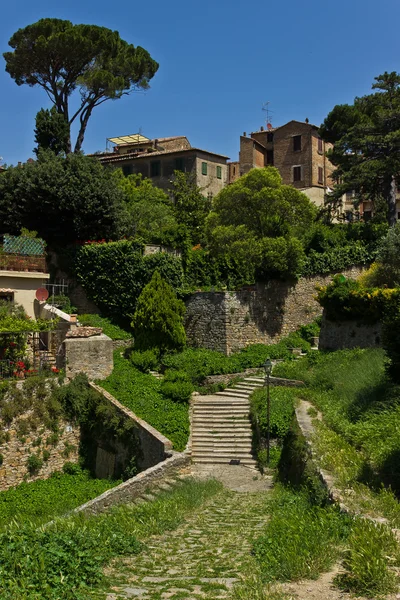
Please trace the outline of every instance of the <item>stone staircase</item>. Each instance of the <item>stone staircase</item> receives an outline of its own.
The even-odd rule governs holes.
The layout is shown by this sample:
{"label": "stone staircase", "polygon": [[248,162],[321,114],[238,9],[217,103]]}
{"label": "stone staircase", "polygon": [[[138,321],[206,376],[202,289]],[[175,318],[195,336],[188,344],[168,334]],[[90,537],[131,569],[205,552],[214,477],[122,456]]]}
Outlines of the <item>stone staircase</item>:
{"label": "stone staircase", "polygon": [[245,378],[242,382],[213,395],[195,397],[192,408],[191,445],[191,455],[194,463],[205,464],[228,464],[235,460],[234,464],[239,464],[255,468],[256,464],[252,454],[252,433],[249,415],[250,406],[249,397],[253,390],[264,385],[264,378],[254,376]]}

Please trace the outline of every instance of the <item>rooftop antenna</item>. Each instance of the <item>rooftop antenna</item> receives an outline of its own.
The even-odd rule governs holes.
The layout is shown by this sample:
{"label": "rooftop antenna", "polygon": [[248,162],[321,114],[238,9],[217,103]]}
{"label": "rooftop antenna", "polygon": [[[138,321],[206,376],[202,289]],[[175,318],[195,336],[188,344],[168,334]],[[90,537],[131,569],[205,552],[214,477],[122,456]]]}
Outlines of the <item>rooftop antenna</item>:
{"label": "rooftop antenna", "polygon": [[274,113],[269,109],[270,101],[266,101],[268,102],[263,103],[262,107],[262,111],[266,113],[266,129],[269,130],[273,129],[273,127],[271,121],[271,115]]}

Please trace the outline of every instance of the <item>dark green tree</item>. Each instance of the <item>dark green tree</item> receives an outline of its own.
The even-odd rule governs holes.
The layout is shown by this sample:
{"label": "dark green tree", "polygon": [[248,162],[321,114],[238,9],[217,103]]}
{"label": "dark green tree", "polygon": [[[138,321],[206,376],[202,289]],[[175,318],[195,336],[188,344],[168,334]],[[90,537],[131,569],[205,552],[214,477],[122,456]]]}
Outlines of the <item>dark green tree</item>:
{"label": "dark green tree", "polygon": [[50,109],[41,109],[36,116],[35,139],[37,146],[34,151],[37,155],[41,149],[45,150],[49,149],[57,155],[68,152],[67,151],[69,140],[69,126],[62,114],[57,113],[58,112],[54,106]]}
{"label": "dark green tree", "polygon": [[116,239],[125,234],[125,228],[129,219],[126,211],[123,194],[116,184],[111,172],[103,168],[99,162],[92,158],[71,154],[64,158],[48,150],[39,152],[37,161],[25,164],[20,167],[10,167],[0,176],[0,221],[3,231],[17,235],[22,227],[35,231],[49,243],[58,245],[78,241],[106,239]]}
{"label": "dark green tree", "polygon": [[[158,65],[144,48],[134,46],[121,39],[118,32],[102,27],[81,24],[73,25],[70,21],[52,18],[44,18],[15,32],[8,43],[14,51],[5,52],[6,70],[18,85],[39,86],[43,88],[58,113],[62,115],[69,128],[78,118],[79,128],[74,150],[75,154],[80,152],[88,122],[95,107],[100,105],[106,101],[118,99],[136,89],[147,89],[149,81],[157,71]],[[75,91],[79,92],[78,108],[70,110],[70,98]],[[71,139],[69,134],[66,149],[68,154],[72,149]]]}
{"label": "dark green tree", "polygon": [[396,182],[400,180],[400,76],[397,72],[385,73],[376,78],[372,87],[376,92],[354,100],[353,105],[336,105],[325,120],[320,129],[321,136],[325,141],[333,144],[333,148],[326,154],[336,168],[333,174],[335,188],[330,201],[334,208],[340,201],[344,192],[355,191],[356,204],[362,201],[372,201],[378,210],[384,200],[389,224],[394,225],[396,221]]}
{"label": "dark green tree", "polygon": [[162,279],[160,274],[156,269],[151,280],[144,288],[138,299],[132,325],[134,336],[135,349],[144,351],[152,348],[158,350],[161,354],[167,351],[174,351],[181,350],[186,342],[186,336],[183,324],[183,318],[185,311],[185,304],[177,298],[173,289],[166,281]]}
{"label": "dark green tree", "polygon": [[210,211],[211,207],[211,198],[203,195],[202,189],[197,186],[194,177],[191,173],[184,173],[180,171],[175,171],[172,183],[172,188],[171,192],[174,206],[175,216],[177,222],[186,228],[190,236],[192,245],[196,245],[204,242],[204,227],[206,218]]}

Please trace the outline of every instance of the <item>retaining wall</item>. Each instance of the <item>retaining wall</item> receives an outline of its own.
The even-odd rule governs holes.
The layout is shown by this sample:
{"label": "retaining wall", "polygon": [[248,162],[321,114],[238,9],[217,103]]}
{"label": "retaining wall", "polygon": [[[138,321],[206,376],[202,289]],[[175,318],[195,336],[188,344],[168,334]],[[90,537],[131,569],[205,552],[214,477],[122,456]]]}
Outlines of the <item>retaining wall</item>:
{"label": "retaining wall", "polygon": [[[194,347],[203,347],[223,352],[228,355],[251,344],[260,343],[268,344],[278,342],[281,338],[294,331],[301,325],[310,323],[318,316],[322,315],[322,308],[316,300],[317,287],[328,285],[335,274],[302,278],[296,282],[273,280],[244,290],[233,292],[198,292],[190,296],[186,303],[185,326],[188,344]],[[356,278],[367,268],[360,266],[343,271],[344,276]]]}

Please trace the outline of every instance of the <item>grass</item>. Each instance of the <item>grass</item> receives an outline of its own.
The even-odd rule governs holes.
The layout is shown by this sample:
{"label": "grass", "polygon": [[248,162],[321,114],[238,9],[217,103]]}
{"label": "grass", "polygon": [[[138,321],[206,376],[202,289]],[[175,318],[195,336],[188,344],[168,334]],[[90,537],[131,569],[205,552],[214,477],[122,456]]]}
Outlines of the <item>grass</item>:
{"label": "grass", "polygon": [[114,396],[123,404],[133,411],[137,416],[143,419],[172,441],[175,450],[182,451],[186,446],[189,434],[189,413],[187,404],[178,403],[163,395],[161,390],[162,383],[152,375],[143,373],[136,369],[129,360],[121,356],[121,352],[118,350],[114,352],[114,368],[112,374],[106,379],[99,382],[101,386]]}
{"label": "grass", "polygon": [[132,339],[132,332],[124,329],[114,323],[109,319],[101,316],[97,314],[83,314],[78,316],[78,319],[81,325],[95,327],[100,327],[103,329],[103,333],[109,337],[113,340],[128,340]]}
{"label": "grass", "polygon": [[337,438],[338,445],[348,442],[361,455],[357,458],[360,467],[353,478],[379,487],[381,482],[390,487],[400,495],[400,387],[387,379],[385,372],[385,353],[381,350],[375,349],[357,350],[340,351],[328,354],[318,353],[294,362],[288,362],[277,365],[274,370],[275,375],[301,378],[308,384],[308,390],[300,390],[299,395],[311,401],[323,415],[324,423],[344,441]]}
{"label": "grass", "polygon": [[320,507],[312,505],[305,490],[297,492],[281,486],[276,486],[268,511],[271,516],[264,534],[257,539],[254,545],[254,552],[260,564],[263,580],[268,582],[279,581],[291,581],[303,578],[314,579],[322,572],[329,570],[340,554],[340,548],[349,533],[351,519],[341,514],[337,508],[332,506]]}
{"label": "grass", "polygon": [[206,500],[220,491],[221,485],[213,480],[205,482],[189,480],[175,486],[171,491],[161,493],[157,499],[151,503],[118,507],[108,513],[93,517],[76,516],[57,520],[49,526],[38,528],[30,524],[22,526],[13,524],[0,534],[0,597],[4,600],[55,600],[61,598],[65,600],[87,600],[91,593],[103,580],[103,566],[114,557],[138,554],[143,549],[143,542],[152,536],[176,529],[183,521],[186,515],[201,506]]}
{"label": "grass", "polygon": [[343,589],[347,591],[365,595],[370,598],[375,598],[396,591],[398,587],[396,574],[391,567],[400,566],[400,553],[398,544],[392,532],[386,526],[359,519],[353,526],[344,555],[343,565],[345,572],[337,576],[336,583]]}
{"label": "grass", "polygon": [[19,522],[26,521],[37,524],[45,522],[57,516],[62,515],[93,498],[119,483],[119,481],[100,480],[92,478],[85,470],[77,474],[72,475],[56,472],[48,479],[27,483],[23,483],[0,493],[0,527],[4,528],[10,521],[15,520]]}

